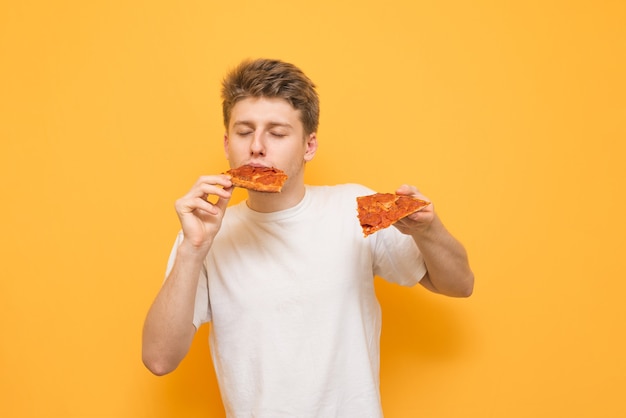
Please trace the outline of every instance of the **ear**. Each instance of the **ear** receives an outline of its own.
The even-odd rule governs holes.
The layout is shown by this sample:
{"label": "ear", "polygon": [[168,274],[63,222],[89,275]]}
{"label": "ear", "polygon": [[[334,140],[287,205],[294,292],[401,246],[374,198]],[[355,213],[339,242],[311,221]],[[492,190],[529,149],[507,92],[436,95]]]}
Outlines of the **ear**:
{"label": "ear", "polygon": [[310,134],[306,140],[306,147],[304,157],[305,162],[308,162],[312,160],[316,153],[318,146],[317,138],[315,132],[314,132]]}
{"label": "ear", "polygon": [[229,149],[229,143],[228,134],[226,133],[224,133],[223,143],[226,159],[228,159]]}

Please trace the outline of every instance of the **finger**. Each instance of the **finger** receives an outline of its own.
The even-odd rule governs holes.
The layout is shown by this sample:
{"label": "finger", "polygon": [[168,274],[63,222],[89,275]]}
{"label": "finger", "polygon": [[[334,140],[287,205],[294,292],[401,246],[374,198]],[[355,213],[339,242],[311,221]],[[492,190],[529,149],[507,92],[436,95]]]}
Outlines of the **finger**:
{"label": "finger", "polygon": [[[205,205],[205,204],[200,202],[204,202],[210,206],[210,203],[206,202],[205,200],[186,196],[176,201],[175,206],[176,211],[180,215],[191,213],[195,210]],[[210,207],[204,207],[210,210]]]}
{"label": "finger", "polygon": [[224,187],[229,187],[232,185],[231,176],[224,174],[218,175],[208,175],[200,176],[195,185],[203,184],[207,184],[218,185]]}
{"label": "finger", "polygon": [[414,195],[419,194],[419,190],[414,186],[404,184],[397,188],[395,193],[401,195]]}
{"label": "finger", "polygon": [[219,210],[215,208],[213,204],[202,197],[187,196],[178,200],[175,205],[176,211],[181,215],[192,213],[196,211],[203,211],[215,215],[219,214]]}
{"label": "finger", "polygon": [[223,212],[227,209],[228,204],[232,195],[232,191],[233,187],[232,186],[223,190],[229,194],[225,197],[220,197],[214,205],[220,210]]}
{"label": "finger", "polygon": [[201,198],[206,201],[211,205],[213,210],[214,210],[213,214],[218,214],[221,210],[222,214],[226,210],[230,200],[232,196],[232,191],[234,190],[234,186],[231,185],[230,187],[226,187],[223,189],[219,189],[218,193],[212,194],[218,197],[215,201],[208,200],[211,195],[206,195]]}
{"label": "finger", "polygon": [[223,216],[228,206],[229,199],[219,199],[214,203],[198,198],[192,208],[191,212],[196,213],[204,213],[215,216]]}
{"label": "finger", "polygon": [[206,200],[207,200],[209,196],[217,196],[220,198],[229,199],[231,195],[232,191],[232,184],[225,187],[220,187],[222,186],[206,183],[198,183],[190,192],[190,196],[197,197],[201,197]]}
{"label": "finger", "polygon": [[[204,211],[211,214],[216,215],[226,207],[221,202],[219,207],[214,207],[215,203],[210,200],[220,201],[224,199],[227,204],[232,194],[232,183],[228,175],[209,175],[200,177],[185,196],[177,200],[176,205],[176,210],[181,214],[186,213],[190,213],[196,210]],[[217,199],[211,199],[211,195],[217,197]]]}

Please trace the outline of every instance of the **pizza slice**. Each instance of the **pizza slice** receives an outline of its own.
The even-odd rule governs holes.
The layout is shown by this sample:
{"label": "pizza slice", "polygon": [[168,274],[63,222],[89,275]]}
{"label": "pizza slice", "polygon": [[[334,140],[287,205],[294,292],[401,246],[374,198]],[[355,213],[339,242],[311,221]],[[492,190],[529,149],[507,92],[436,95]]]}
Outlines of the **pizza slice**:
{"label": "pizza slice", "polygon": [[283,171],[273,167],[264,167],[248,165],[244,165],[225,172],[231,176],[231,180],[234,186],[245,188],[251,190],[263,192],[280,192],[288,176]]}
{"label": "pizza slice", "polygon": [[370,235],[377,231],[388,227],[399,220],[413,213],[421,210],[428,206],[430,202],[422,200],[409,196],[387,193],[376,193],[371,195],[357,197],[357,209],[359,222],[363,230],[364,236]]}

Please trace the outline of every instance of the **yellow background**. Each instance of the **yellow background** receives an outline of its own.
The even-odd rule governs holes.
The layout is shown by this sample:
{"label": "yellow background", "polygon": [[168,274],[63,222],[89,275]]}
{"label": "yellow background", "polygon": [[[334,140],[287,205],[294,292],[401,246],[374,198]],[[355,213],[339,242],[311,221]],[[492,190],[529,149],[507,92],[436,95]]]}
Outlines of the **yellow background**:
{"label": "yellow background", "polygon": [[206,345],[207,327],[202,329],[189,356],[175,373],[160,379],[149,374],[140,361],[140,334],[144,316],[162,281],[166,259],[179,226],[172,206],[199,175],[224,171],[219,84],[225,72],[245,57],[283,58],[302,67],[318,85],[322,104],[319,156],[308,166],[308,183],[360,182],[380,191],[391,191],[404,182],[415,184],[433,200],[446,225],[467,247],[476,276],[475,296],[467,300],[447,299],[416,288],[406,289],[377,282],[384,313],[381,386],[386,417],[626,417],[625,261],[626,5],[623,1],[306,1],[21,1],[3,1],[0,10],[0,167],[2,240],[0,272],[0,417],[222,417],[223,413]]}

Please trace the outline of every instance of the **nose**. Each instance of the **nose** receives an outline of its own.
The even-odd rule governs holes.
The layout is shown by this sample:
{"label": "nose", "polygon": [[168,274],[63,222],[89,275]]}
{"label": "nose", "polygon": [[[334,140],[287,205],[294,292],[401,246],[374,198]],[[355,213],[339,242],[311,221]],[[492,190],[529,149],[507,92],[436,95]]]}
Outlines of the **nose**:
{"label": "nose", "polygon": [[250,153],[252,156],[259,155],[264,156],[265,154],[265,148],[264,143],[261,132],[257,133],[255,133],[255,134],[250,145]]}

